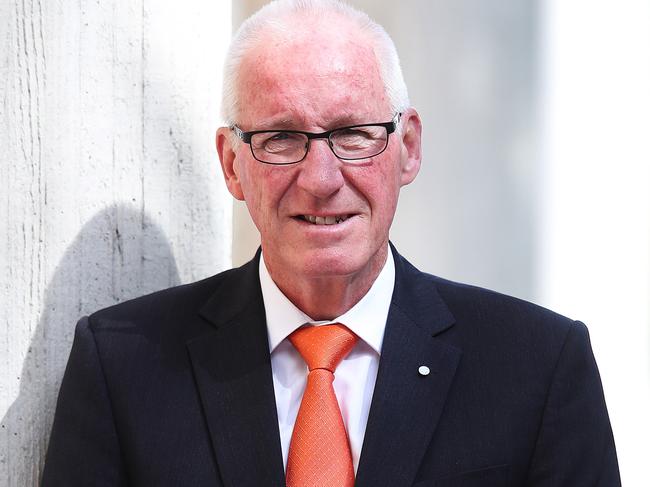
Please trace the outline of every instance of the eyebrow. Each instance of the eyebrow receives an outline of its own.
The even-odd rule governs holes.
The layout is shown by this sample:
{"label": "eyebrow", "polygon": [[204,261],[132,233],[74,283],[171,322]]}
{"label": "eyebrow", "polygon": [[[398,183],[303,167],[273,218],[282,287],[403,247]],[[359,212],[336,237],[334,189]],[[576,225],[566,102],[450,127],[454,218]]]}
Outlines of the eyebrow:
{"label": "eyebrow", "polygon": [[295,121],[290,118],[283,118],[281,119],[271,120],[260,122],[254,130],[271,130],[275,129],[284,130],[289,130],[295,127]]}
{"label": "eyebrow", "polygon": [[339,118],[334,119],[328,128],[333,129],[339,127],[352,126],[365,123],[374,123],[371,121],[362,121],[356,116],[352,114],[347,114],[337,117]]}
{"label": "eyebrow", "polygon": [[[275,120],[271,119],[267,121],[260,122],[254,130],[302,130],[305,128],[300,126],[293,118],[281,118]],[[341,127],[352,126],[367,123],[373,123],[373,121],[363,121],[354,115],[352,114],[346,114],[338,117],[333,120],[325,126],[325,130],[331,130]]]}

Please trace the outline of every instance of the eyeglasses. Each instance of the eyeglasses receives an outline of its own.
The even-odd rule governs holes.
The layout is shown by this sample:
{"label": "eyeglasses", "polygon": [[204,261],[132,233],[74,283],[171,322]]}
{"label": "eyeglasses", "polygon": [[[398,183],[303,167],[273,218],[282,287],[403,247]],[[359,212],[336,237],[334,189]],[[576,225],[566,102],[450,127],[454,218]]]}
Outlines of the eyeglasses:
{"label": "eyeglasses", "polygon": [[334,154],[340,159],[348,161],[359,161],[379,155],[385,150],[388,144],[389,135],[395,131],[402,113],[397,113],[390,122],[363,124],[343,127],[319,133],[291,130],[250,131],[245,132],[235,125],[230,127],[243,142],[249,144],[254,158],[263,163],[277,165],[295,164],[304,160],[309,151],[311,139],[327,139],[328,145]]}

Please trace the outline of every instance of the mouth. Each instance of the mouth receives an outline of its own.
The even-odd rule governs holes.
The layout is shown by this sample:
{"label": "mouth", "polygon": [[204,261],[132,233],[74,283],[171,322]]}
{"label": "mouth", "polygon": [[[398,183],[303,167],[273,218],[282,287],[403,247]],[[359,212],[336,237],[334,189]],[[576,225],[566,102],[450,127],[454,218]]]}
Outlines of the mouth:
{"label": "mouth", "polygon": [[296,217],[308,223],[316,225],[334,225],[342,223],[346,221],[351,215],[345,214],[340,215],[317,216],[313,215],[300,215]]}

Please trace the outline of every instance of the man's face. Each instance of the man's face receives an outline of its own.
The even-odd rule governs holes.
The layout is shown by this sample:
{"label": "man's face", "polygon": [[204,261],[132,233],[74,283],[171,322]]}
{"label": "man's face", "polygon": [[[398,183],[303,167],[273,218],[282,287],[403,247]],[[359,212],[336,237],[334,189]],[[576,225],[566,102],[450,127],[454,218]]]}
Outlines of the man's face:
{"label": "man's face", "polygon": [[[283,166],[266,165],[254,159],[249,146],[243,143],[233,145],[224,128],[218,135],[217,143],[228,187],[236,198],[245,200],[253,221],[260,232],[265,261],[275,281],[289,282],[301,278],[347,276],[353,279],[369,276],[373,279],[385,260],[389,230],[396,207],[400,187],[412,181],[418,172],[420,159],[420,121],[413,109],[402,116],[402,129],[390,135],[388,147],[381,155],[354,164],[338,159],[332,152],[324,139],[313,140],[307,157],[298,164]],[[291,41],[276,42],[273,38],[249,52],[240,69],[239,93],[242,107],[237,123],[242,130],[287,129],[320,132],[348,125],[390,121],[393,117],[374,54],[368,44],[345,28],[337,32],[310,31],[308,39],[298,36]],[[345,219],[335,224],[317,224],[306,220],[305,216],[313,217]]]}

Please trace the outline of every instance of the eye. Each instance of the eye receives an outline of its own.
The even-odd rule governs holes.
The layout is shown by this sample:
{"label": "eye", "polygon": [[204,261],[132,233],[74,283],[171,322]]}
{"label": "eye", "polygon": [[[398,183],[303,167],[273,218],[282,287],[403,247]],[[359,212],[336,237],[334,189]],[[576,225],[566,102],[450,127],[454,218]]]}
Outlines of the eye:
{"label": "eye", "polygon": [[306,138],[303,134],[283,131],[278,131],[274,132],[267,132],[256,134],[251,142],[253,143],[254,149],[276,154],[279,153],[284,153],[303,149],[306,143]]}
{"label": "eye", "polygon": [[340,138],[348,138],[352,139],[357,138],[367,138],[372,137],[372,131],[370,131],[366,128],[348,128],[336,132],[335,135]]}
{"label": "eye", "polygon": [[330,137],[333,150],[337,156],[346,159],[360,159],[373,156],[383,151],[387,144],[387,132],[384,126],[378,125],[369,125],[367,126],[358,126],[343,128],[332,133]]}
{"label": "eye", "polygon": [[267,142],[272,141],[279,141],[286,140],[290,138],[290,134],[289,134],[285,132],[279,132],[272,135],[267,139]]}
{"label": "eye", "polygon": [[364,148],[381,138],[381,131],[374,127],[355,127],[339,130],[332,134],[332,140],[338,147],[349,149],[355,149]]}

